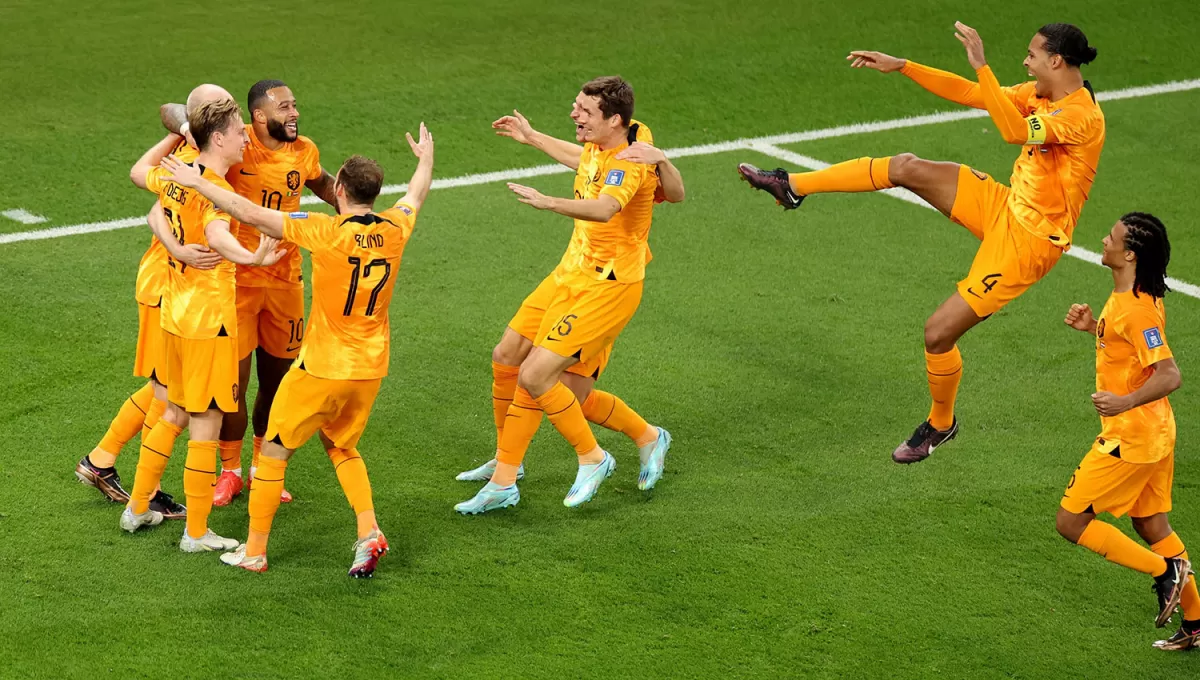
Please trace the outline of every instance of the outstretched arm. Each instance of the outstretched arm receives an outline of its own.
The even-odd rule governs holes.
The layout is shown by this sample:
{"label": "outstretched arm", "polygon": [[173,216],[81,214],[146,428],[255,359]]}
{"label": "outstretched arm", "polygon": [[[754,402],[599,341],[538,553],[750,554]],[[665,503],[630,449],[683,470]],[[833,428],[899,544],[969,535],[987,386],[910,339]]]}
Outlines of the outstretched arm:
{"label": "outstretched arm", "polygon": [[[257,205],[233,192],[218,186],[202,177],[198,169],[181,162],[173,156],[162,159],[162,167],[172,173],[172,180],[183,186],[195,189],[207,198],[219,209],[230,214],[241,223],[251,225],[264,234],[276,239],[282,239],[284,213]],[[231,261],[239,262],[224,252],[210,239],[210,246]]]}
{"label": "outstretched arm", "polygon": [[662,150],[643,142],[636,142],[617,154],[616,159],[646,164],[655,165],[660,181],[660,187],[667,202],[674,203],[683,202],[686,193],[681,175]]}
{"label": "outstretched arm", "polygon": [[1030,125],[1016,105],[1004,92],[994,74],[987,64],[982,41],[976,30],[960,22],[956,22],[956,38],[964,45],[970,65],[975,69],[979,82],[979,86],[986,109],[1006,142],[1013,144],[1024,144],[1038,141]]}
{"label": "outstretched arm", "polygon": [[434,159],[434,141],[431,134],[422,121],[419,131],[418,140],[414,140],[410,133],[406,133],[406,138],[414,154],[418,159],[418,165],[408,184],[407,193],[398,202],[402,202],[412,208],[414,212],[419,212],[431,188]]}
{"label": "outstretched arm", "polygon": [[497,135],[511,138],[523,144],[532,146],[547,154],[557,162],[576,170],[583,150],[583,146],[552,137],[533,129],[526,118],[515,109],[512,116],[504,116],[491,124]]}
{"label": "outstretched arm", "polygon": [[540,210],[548,210],[571,218],[607,224],[621,209],[621,205],[616,198],[603,194],[595,199],[570,199],[546,196],[530,187],[508,182],[508,187],[519,196],[519,201]]}
{"label": "outstretched arm", "polygon": [[131,181],[138,187],[142,189],[147,189],[146,179],[148,171],[157,166],[171,151],[181,138],[178,134],[170,133],[159,142],[143,154],[131,169],[130,174]]}
{"label": "outstretched arm", "polygon": [[237,239],[230,231],[229,221],[224,220],[214,220],[205,226],[205,237],[212,249],[228,260],[237,264],[252,266],[269,266],[276,263],[288,252],[284,249],[278,247],[279,243],[278,239],[267,236],[261,238],[257,250],[252,252],[243,247]]}

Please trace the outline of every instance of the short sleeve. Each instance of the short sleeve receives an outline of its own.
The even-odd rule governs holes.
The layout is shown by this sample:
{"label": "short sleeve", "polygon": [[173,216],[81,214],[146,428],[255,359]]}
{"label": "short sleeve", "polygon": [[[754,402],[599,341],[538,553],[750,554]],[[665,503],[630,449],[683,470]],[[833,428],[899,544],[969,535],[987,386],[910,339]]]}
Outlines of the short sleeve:
{"label": "short sleeve", "polygon": [[306,157],[306,168],[305,181],[311,181],[318,180],[322,177],[323,171],[320,162],[320,156],[318,147],[314,144],[310,144],[309,151]]}
{"label": "short sleeve", "polygon": [[617,200],[623,209],[637,192],[652,166],[614,159],[605,165],[600,194],[611,196]]}
{"label": "short sleeve", "polygon": [[161,192],[167,180],[168,171],[158,166],[153,166],[147,172],[145,180],[147,190],[157,194]]}
{"label": "short sleeve", "polygon": [[231,218],[229,214],[220,209],[210,202],[206,201],[207,205],[205,207],[201,217],[201,225],[206,228],[209,224],[215,221],[222,221],[231,222]]}
{"label": "short sleeve", "polygon": [[282,235],[284,241],[292,243],[311,251],[333,241],[336,233],[334,217],[321,213],[293,212],[284,214]]}
{"label": "short sleeve", "polygon": [[416,214],[417,210],[402,199],[396,203],[394,207],[379,214],[380,217],[386,220],[402,230],[404,239],[409,239],[415,226]]}
{"label": "short sleeve", "polygon": [[1118,330],[1119,334],[1134,347],[1140,364],[1145,367],[1173,357],[1165,336],[1165,330],[1161,316],[1146,308],[1139,308],[1129,311],[1121,320]]}

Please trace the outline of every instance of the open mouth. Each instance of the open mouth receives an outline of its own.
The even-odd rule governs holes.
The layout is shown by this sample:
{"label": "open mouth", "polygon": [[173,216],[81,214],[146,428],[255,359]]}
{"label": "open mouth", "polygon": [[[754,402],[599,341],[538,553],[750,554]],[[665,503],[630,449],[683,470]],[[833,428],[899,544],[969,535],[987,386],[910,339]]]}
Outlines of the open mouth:
{"label": "open mouth", "polygon": [[292,121],[285,124],[285,128],[289,133],[294,134],[298,134],[298,124],[296,121]]}

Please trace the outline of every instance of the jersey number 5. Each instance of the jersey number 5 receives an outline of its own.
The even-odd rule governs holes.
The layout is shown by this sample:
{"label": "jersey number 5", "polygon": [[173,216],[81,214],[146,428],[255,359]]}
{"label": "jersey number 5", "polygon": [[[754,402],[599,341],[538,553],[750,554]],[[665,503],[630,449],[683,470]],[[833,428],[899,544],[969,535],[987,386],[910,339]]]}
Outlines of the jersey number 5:
{"label": "jersey number 5", "polygon": [[360,257],[348,257],[348,263],[353,266],[346,301],[343,312],[344,317],[354,314],[355,301],[360,282],[368,282],[373,272],[382,267],[382,274],[372,290],[365,309],[363,313],[367,316],[373,315],[376,310],[376,305],[380,294],[389,280],[391,272],[391,265],[385,258],[379,258],[369,261],[364,268]]}

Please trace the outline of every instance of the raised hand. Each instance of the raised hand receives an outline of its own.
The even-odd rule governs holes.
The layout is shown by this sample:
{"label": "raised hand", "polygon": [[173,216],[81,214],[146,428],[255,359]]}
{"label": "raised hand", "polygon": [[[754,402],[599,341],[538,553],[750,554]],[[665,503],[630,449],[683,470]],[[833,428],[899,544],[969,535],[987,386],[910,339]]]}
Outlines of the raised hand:
{"label": "raised hand", "polygon": [[508,188],[518,195],[520,202],[531,206],[540,210],[544,210],[550,208],[550,199],[536,190],[530,187],[513,183],[508,183]]}
{"label": "raised hand", "polygon": [[414,140],[411,134],[406,132],[406,138],[415,156],[420,159],[428,156],[432,156],[434,148],[434,143],[432,135],[428,130],[422,121],[419,129],[418,140]]}
{"label": "raised hand", "polygon": [[879,71],[883,73],[888,73],[899,70],[905,66],[906,60],[875,51],[853,51],[845,58],[851,62],[851,68],[867,68]]}
{"label": "raised hand", "polygon": [[526,118],[518,111],[514,109],[512,116],[505,115],[491,124],[497,135],[511,138],[523,144],[530,144],[534,131]]}
{"label": "raised hand", "polygon": [[977,70],[987,65],[982,40],[976,30],[960,22],[955,22],[955,28],[956,30],[955,37],[963,44],[966,51],[968,60],[972,68]]}
{"label": "raised hand", "polygon": [[193,166],[187,165],[172,155],[168,155],[161,160],[160,166],[171,173],[171,180],[184,187],[193,188],[197,187],[202,178],[199,169]]}
{"label": "raised hand", "polygon": [[1065,324],[1077,330],[1085,332],[1092,332],[1095,324],[1095,320],[1090,306],[1086,304],[1072,304],[1068,311],[1064,320]]}
{"label": "raised hand", "polygon": [[649,144],[642,142],[636,142],[617,154],[615,159],[624,160],[636,163],[655,165],[667,159],[663,151]]}

